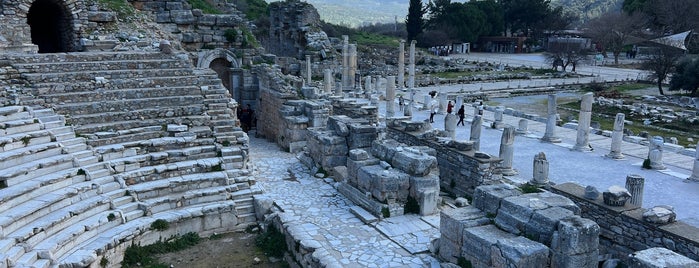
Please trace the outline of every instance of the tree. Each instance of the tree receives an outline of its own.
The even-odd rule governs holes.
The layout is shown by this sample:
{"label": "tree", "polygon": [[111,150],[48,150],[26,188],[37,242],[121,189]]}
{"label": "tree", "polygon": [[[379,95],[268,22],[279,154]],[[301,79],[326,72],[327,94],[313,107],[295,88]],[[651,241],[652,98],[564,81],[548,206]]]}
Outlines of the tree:
{"label": "tree", "polygon": [[699,86],[699,58],[695,57],[685,57],[679,61],[672,75],[670,82],[669,90],[673,91],[678,90],[685,90],[689,92],[692,96],[699,96],[698,92]]}
{"label": "tree", "polygon": [[426,11],[424,6],[421,0],[410,0],[408,14],[406,18],[406,22],[407,38],[409,42],[412,40],[416,40],[417,36],[421,34],[424,28],[424,16]]}
{"label": "tree", "polygon": [[618,64],[619,56],[626,46],[637,40],[635,35],[640,34],[646,23],[645,17],[639,13],[628,14],[619,12],[609,12],[589,22],[587,26],[587,32],[595,41],[599,42],[603,45],[604,49],[612,52],[614,56],[615,64]]}
{"label": "tree", "polygon": [[530,36],[530,32],[538,30],[533,27],[539,22],[544,20],[550,11],[549,0],[500,0],[504,13],[504,20],[506,28],[512,35],[516,35],[518,33],[525,36]]}
{"label": "tree", "polygon": [[643,62],[641,68],[647,70],[651,71],[650,78],[656,81],[660,95],[664,95],[662,84],[674,70],[676,65],[683,54],[681,50],[671,47],[662,46],[655,49],[651,54],[650,52],[648,60]]}
{"label": "tree", "polygon": [[589,51],[584,47],[584,43],[580,42],[574,42],[575,39],[563,39],[562,42],[554,42],[550,43],[548,50],[545,56],[549,62],[553,64],[553,68],[555,69],[559,66],[561,66],[565,72],[568,66],[572,66],[572,72],[576,72],[576,67],[582,62],[588,59]]}
{"label": "tree", "polygon": [[637,12],[643,12],[646,8],[646,4],[649,0],[624,0],[622,6],[623,11],[628,12],[626,13],[631,14]]}
{"label": "tree", "polygon": [[475,5],[478,9],[482,11],[485,16],[486,20],[486,25],[483,26],[485,27],[481,32],[481,34],[492,36],[498,36],[503,34],[505,30],[504,17],[504,13],[501,5],[493,0],[485,0],[481,1],[471,1],[467,3],[470,4]]}

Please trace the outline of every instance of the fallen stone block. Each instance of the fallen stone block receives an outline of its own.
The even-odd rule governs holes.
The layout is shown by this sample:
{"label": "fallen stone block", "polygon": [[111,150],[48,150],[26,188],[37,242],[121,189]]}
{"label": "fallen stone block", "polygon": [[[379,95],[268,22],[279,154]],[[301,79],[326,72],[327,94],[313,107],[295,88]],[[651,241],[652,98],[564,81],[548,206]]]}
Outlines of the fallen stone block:
{"label": "fallen stone block", "polygon": [[473,206],[483,211],[487,214],[496,215],[498,210],[500,206],[500,201],[507,197],[521,195],[522,193],[513,186],[508,184],[497,184],[495,185],[488,185],[480,186],[475,189],[473,201]]}
{"label": "fallen stone block", "polygon": [[553,234],[551,245],[552,251],[566,255],[573,255],[584,254],[597,251],[599,244],[599,238],[600,228],[598,224],[591,220],[579,217],[580,216],[573,216],[559,221],[556,230]]}
{"label": "fallen stone block", "polygon": [[629,267],[642,268],[650,268],[673,267],[699,267],[699,263],[693,260],[665,248],[651,248],[645,250],[639,251],[629,255]]}
{"label": "fallen stone block", "polygon": [[507,232],[503,231],[492,225],[483,226],[468,228],[464,231],[461,255],[472,263],[474,267],[492,267],[492,257],[491,259],[492,247],[494,246],[501,240],[516,238],[516,236]]}
{"label": "fallen stone block", "polygon": [[491,247],[491,259],[493,267],[548,267],[549,248],[542,244],[520,236],[508,239],[500,239],[495,245]]}

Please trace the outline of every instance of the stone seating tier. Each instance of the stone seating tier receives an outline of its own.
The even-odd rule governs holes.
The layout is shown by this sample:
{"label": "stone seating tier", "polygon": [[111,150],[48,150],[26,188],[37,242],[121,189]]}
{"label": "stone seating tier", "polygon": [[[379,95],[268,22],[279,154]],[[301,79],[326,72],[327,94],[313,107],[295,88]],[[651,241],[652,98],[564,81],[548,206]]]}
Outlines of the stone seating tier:
{"label": "stone seating tier", "polygon": [[196,73],[192,75],[180,76],[139,77],[127,79],[112,79],[106,80],[106,83],[100,84],[93,79],[86,81],[78,81],[68,84],[44,83],[40,82],[34,83],[32,88],[24,89],[26,93],[42,97],[65,93],[86,92],[93,93],[100,90],[123,90],[147,88],[181,87],[181,86],[194,85],[215,87],[221,83],[215,73],[209,74],[200,74]]}
{"label": "stone seating tier", "polygon": [[[198,96],[166,96],[154,98],[141,98],[125,99],[110,101],[88,102],[76,102],[65,104],[59,104],[55,105],[57,111],[65,112],[73,116],[77,116],[89,114],[98,114],[111,111],[140,110],[155,107],[153,106],[170,107],[174,107],[193,106],[192,103],[201,103],[205,98],[200,95]],[[198,111],[203,110],[200,108],[195,110]],[[157,102],[157,106],[153,104]]]}
{"label": "stone seating tier", "polygon": [[160,53],[128,51],[128,53],[118,52],[87,52],[71,53],[31,54],[9,53],[3,54],[2,58],[14,63],[37,63],[37,64],[49,62],[92,62],[115,61],[151,60],[155,60],[174,59],[179,57],[176,55],[168,55]]}
{"label": "stone seating tier", "polygon": [[29,82],[53,83],[64,83],[67,81],[79,80],[86,81],[94,81],[96,77],[102,77],[107,80],[118,79],[128,79],[140,77],[174,76],[181,76],[192,75],[193,73],[192,69],[177,68],[173,69],[157,69],[117,70],[93,71],[60,72],[46,73],[23,73],[21,76]]}
{"label": "stone seating tier", "polygon": [[98,88],[90,91],[60,92],[56,93],[44,94],[42,96],[46,102],[64,105],[75,103],[92,103],[97,101],[108,100],[146,99],[150,98],[167,97],[176,97],[194,95],[194,96],[201,95],[201,91],[199,87],[193,86],[178,86],[174,87],[170,86],[168,87],[148,87],[142,88],[114,89],[110,90]]}
{"label": "stone seating tier", "polygon": [[210,116],[201,115],[204,111],[203,107],[197,106],[162,108],[155,108],[132,111],[120,112],[107,112],[99,114],[93,114],[71,117],[68,123],[76,127],[76,133],[83,135],[91,133],[116,131],[124,129],[135,128],[157,125],[164,125],[176,122],[192,126],[204,126],[210,121]]}
{"label": "stone seating tier", "polygon": [[58,70],[64,70],[74,72],[105,71],[111,70],[142,69],[168,69],[188,67],[188,63],[178,59],[139,59],[137,60],[115,60],[76,62],[48,62],[26,63],[17,63],[13,64],[14,68],[23,73],[44,73],[55,72]]}

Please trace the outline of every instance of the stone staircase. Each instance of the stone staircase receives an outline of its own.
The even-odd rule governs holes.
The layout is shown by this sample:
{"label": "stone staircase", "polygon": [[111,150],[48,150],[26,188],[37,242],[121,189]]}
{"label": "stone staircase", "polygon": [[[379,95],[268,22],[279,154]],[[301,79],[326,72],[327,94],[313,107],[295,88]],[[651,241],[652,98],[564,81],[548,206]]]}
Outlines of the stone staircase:
{"label": "stone staircase", "polygon": [[[160,238],[192,231],[200,233],[238,229],[255,220],[251,196],[259,192],[247,169],[247,135],[235,126],[235,105],[213,71],[193,69],[186,58],[156,53],[69,53],[28,55],[13,54],[1,56],[22,76],[21,105],[0,107],[0,267],[71,267],[94,266],[103,258],[114,264],[120,261],[127,246],[133,243],[151,243]],[[163,219],[178,227],[164,231],[151,230],[150,225],[157,219]]]}

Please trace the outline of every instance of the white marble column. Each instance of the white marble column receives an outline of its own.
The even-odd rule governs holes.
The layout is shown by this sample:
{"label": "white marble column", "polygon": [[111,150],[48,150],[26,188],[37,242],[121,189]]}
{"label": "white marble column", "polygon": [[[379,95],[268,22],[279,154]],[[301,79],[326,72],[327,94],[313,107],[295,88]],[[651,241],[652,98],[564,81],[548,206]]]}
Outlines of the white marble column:
{"label": "white marble column", "polygon": [[696,147],[694,164],[693,167],[692,175],[688,178],[689,180],[698,181],[699,181],[699,142]]}
{"label": "white marble column", "polygon": [[366,76],[365,79],[365,91],[368,92],[372,92],[372,77],[370,76]]}
{"label": "white marble column", "polygon": [[514,126],[508,126],[504,128],[502,135],[499,153],[499,157],[503,160],[498,167],[496,171],[503,175],[510,176],[518,174],[518,172],[512,168],[514,148],[515,130]]}
{"label": "white marble column", "polygon": [[404,116],[407,116],[412,118],[412,113],[413,113],[412,109],[414,108],[415,101],[415,97],[416,93],[414,89],[410,89],[409,95],[410,93],[410,95],[406,103],[406,105],[404,108]]}
{"label": "white marble column", "polygon": [[341,82],[342,86],[340,90],[341,93],[343,91],[348,87],[349,83],[349,76],[348,78],[349,70],[349,38],[346,34],[341,37],[343,38],[342,55],[342,71]]}
{"label": "white marble column", "polygon": [[516,129],[516,133],[519,134],[523,134],[523,135],[528,133],[528,120],[526,119],[520,119],[518,123],[518,128]]}
{"label": "white marble column", "polygon": [[453,140],[455,139],[456,125],[458,121],[458,116],[457,116],[453,114],[447,114],[445,117],[445,130],[449,135],[449,137]]}
{"label": "white marble column", "polygon": [[439,95],[439,113],[442,114],[446,114],[448,100],[447,99],[447,93],[443,92],[441,92],[437,95]]}
{"label": "white marble column", "polygon": [[430,95],[425,95],[424,98],[423,109],[425,110],[429,110],[430,108],[430,106],[432,99]]}
{"label": "white marble column", "polygon": [[593,92],[588,92],[582,96],[581,105],[578,122],[577,131],[576,143],[572,150],[588,152],[592,150],[589,144],[590,123],[591,119],[591,113],[593,98]]}
{"label": "white marble column", "polygon": [[626,182],[625,187],[631,195],[629,202],[634,205],[642,207],[643,203],[644,179],[641,175],[631,174],[626,177]]}
{"label": "white marble column", "polygon": [[457,95],[456,98],[456,103],[454,107],[458,112],[458,108],[459,110],[460,108],[464,103],[463,100],[463,96],[461,95]]}
{"label": "white marble column", "polygon": [[332,93],[332,85],[334,81],[333,82],[332,70],[330,69],[324,69],[324,89],[325,93],[330,94]]}
{"label": "white marble column", "polygon": [[625,115],[624,113],[617,113],[614,124],[613,128],[611,146],[610,153],[605,156],[614,159],[623,159],[624,157],[621,151],[621,147],[623,139],[623,135]]}
{"label": "white marble column", "polygon": [[349,64],[348,77],[349,81],[348,82],[348,88],[356,91],[357,87],[355,77],[357,69],[357,48],[356,44],[350,44],[349,47],[349,53],[348,66]]}
{"label": "white marble column", "polygon": [[549,163],[546,158],[544,152],[539,152],[535,157],[533,163],[533,178],[530,182],[530,184],[537,185],[547,185],[549,182],[548,174],[549,176]]}
{"label": "white marble column", "polygon": [[480,139],[482,127],[482,116],[478,115],[475,115],[473,121],[471,125],[470,140],[474,142],[473,147],[475,151],[479,151],[480,149]]}
{"label": "white marble column", "polygon": [[650,161],[651,168],[658,170],[666,169],[663,162],[663,151],[664,139],[659,136],[654,136],[649,143],[649,152],[648,157]]}
{"label": "white marble column", "polygon": [[405,42],[404,40],[400,40],[399,50],[398,65],[397,88],[398,90],[402,90],[405,86],[404,76],[405,72]]}
{"label": "white marble column", "polygon": [[562,140],[556,135],[557,109],[556,98],[557,98],[556,94],[549,94],[548,97],[548,107],[547,112],[548,112],[546,129],[544,135],[540,140],[553,143],[558,143]]}
{"label": "white marble column", "polygon": [[307,80],[306,82],[308,86],[311,86],[312,80],[312,70],[311,61],[311,57],[310,55],[306,55],[306,80]]}
{"label": "white marble column", "polygon": [[494,114],[494,118],[493,127],[497,129],[500,129],[504,127],[503,119],[503,115],[504,111],[502,107],[497,107],[495,110]]}
{"label": "white marble column", "polygon": [[386,96],[385,101],[386,99],[386,118],[395,117],[395,93],[396,89],[395,82],[395,76],[389,76],[385,79],[387,80],[386,85],[386,93],[385,91]]}
{"label": "white marble column", "polygon": [[415,85],[415,59],[416,55],[415,54],[415,50],[416,40],[412,40],[410,46],[409,63],[409,67],[408,88],[410,89],[414,89]]}

